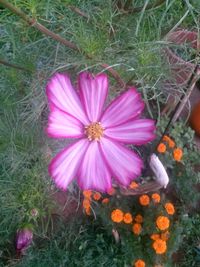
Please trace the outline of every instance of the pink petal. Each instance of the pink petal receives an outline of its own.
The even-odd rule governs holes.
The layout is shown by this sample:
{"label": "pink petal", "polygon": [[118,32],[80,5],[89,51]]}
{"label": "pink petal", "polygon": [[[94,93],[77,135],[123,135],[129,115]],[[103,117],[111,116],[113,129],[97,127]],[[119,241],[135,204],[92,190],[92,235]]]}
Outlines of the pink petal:
{"label": "pink petal", "polygon": [[112,175],[118,180],[121,185],[128,186],[133,179],[137,177],[141,174],[142,164],[143,166],[142,161],[136,154],[136,153],[126,148],[118,143],[119,142],[112,141],[106,138],[102,138],[100,144],[102,152],[108,165],[112,171]]}
{"label": "pink petal", "polygon": [[68,114],[63,112],[60,110],[54,107],[53,108],[49,115],[48,121],[48,125],[46,130],[48,135],[48,136],[56,138],[70,138],[74,137],[78,138],[79,137],[83,137],[84,133],[83,132],[83,126],[80,121]]}
{"label": "pink petal", "polygon": [[100,148],[99,142],[95,141],[91,142],[86,152],[83,160],[79,170],[79,174],[78,183],[80,187],[84,190],[90,189],[99,191],[104,192],[108,190],[112,187],[111,180],[111,176],[108,168],[101,153]]}
{"label": "pink petal", "polygon": [[78,119],[84,124],[88,124],[88,120],[82,106],[79,98],[77,94],[73,88],[70,80],[68,76],[63,74],[56,73],[50,80],[47,85],[46,90],[51,110],[52,110],[54,106],[69,114]]}
{"label": "pink petal", "polygon": [[81,140],[70,146],[66,148],[56,155],[56,156],[51,162],[49,166],[49,173],[50,175],[54,180],[57,186],[58,187],[65,190],[71,181],[76,177],[78,169],[89,144],[88,140],[86,139],[81,139]]}
{"label": "pink petal", "polygon": [[140,114],[144,108],[144,104],[139,93],[137,92],[135,88],[131,88],[126,92],[124,93],[120,96],[115,99],[111,103],[105,111],[100,121],[104,127],[111,127],[122,124],[123,123],[131,119],[137,118]]}
{"label": "pink petal", "polygon": [[100,115],[101,117],[102,110],[108,91],[108,80],[107,75],[103,74],[100,74],[94,77],[90,73],[86,72],[84,72],[79,75],[79,82],[80,94],[82,101],[84,104],[86,113],[88,117],[91,122],[95,122],[99,121]]}
{"label": "pink petal", "polygon": [[105,136],[109,137],[117,141],[124,143],[134,144],[137,145],[141,145],[151,141],[155,138],[155,133],[154,135],[155,128],[154,121],[150,119],[134,119],[136,120],[131,120],[127,122],[117,126],[110,128],[106,128],[104,132]]}

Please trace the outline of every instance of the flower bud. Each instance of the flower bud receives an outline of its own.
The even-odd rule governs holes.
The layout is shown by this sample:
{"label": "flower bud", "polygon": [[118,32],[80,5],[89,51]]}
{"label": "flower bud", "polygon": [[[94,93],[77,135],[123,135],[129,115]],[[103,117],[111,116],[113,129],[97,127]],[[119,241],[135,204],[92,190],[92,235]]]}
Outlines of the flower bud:
{"label": "flower bud", "polygon": [[38,209],[34,208],[30,211],[31,216],[33,217],[37,217],[39,213]]}
{"label": "flower bud", "polygon": [[30,245],[32,241],[33,237],[33,235],[32,228],[30,226],[26,226],[22,228],[17,231],[16,240],[16,250],[20,251],[21,252],[25,251]]}

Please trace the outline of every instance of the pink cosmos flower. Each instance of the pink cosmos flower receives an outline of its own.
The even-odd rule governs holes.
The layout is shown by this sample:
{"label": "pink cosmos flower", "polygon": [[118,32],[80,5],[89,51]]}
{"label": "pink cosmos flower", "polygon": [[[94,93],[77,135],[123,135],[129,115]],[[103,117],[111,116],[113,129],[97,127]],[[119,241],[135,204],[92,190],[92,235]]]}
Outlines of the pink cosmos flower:
{"label": "pink cosmos flower", "polygon": [[84,72],[79,75],[78,82],[78,93],[74,90],[69,77],[67,75],[57,73],[51,78],[47,85],[46,91],[49,103],[50,111],[47,129],[48,136],[55,138],[75,138],[79,140],[63,149],[51,162],[49,166],[49,171],[50,175],[54,180],[57,186],[65,191],[75,177],[81,189],[85,190],[90,189],[105,192],[112,188],[112,178],[116,179],[119,184],[124,186],[128,186],[132,180],[140,175],[143,163],[139,156],[134,152],[125,146],[124,144],[142,145],[154,139],[154,121],[150,119],[139,119],[141,113],[144,107],[144,104],[139,93],[133,87],[112,101],[108,107],[104,110],[104,104],[108,94],[108,79],[106,74],[99,74],[95,76],[87,72]]}

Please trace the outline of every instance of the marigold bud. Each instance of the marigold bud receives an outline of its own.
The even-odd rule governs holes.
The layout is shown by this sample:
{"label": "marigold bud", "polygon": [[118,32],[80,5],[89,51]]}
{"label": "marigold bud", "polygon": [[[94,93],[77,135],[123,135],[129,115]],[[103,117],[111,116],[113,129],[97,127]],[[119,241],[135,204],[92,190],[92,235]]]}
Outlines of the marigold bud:
{"label": "marigold bud", "polygon": [[151,194],[153,195],[151,196],[153,201],[155,202],[153,203],[160,203],[160,199],[161,199],[159,194],[157,193],[153,193],[155,194]]}
{"label": "marigold bud", "polygon": [[173,215],[175,213],[175,209],[173,204],[169,202],[165,204],[165,208],[166,212],[170,215]]}
{"label": "marigold bud", "polygon": [[132,230],[135,235],[139,235],[141,233],[142,229],[142,228],[141,224],[137,223],[134,223],[132,227]]}
{"label": "marigold bud", "polygon": [[139,259],[134,263],[134,267],[145,267],[146,266],[145,262],[141,259]]}
{"label": "marigold bud", "polygon": [[174,160],[179,162],[180,161],[181,161],[183,154],[183,152],[181,148],[176,148],[175,150],[174,148],[173,155]]}
{"label": "marigold bud", "polygon": [[104,198],[102,201],[103,204],[105,204],[109,203],[109,198]]}
{"label": "marigold bud", "polygon": [[143,219],[142,215],[139,214],[135,216],[135,221],[138,223],[143,223]]}
{"label": "marigold bud", "polygon": [[93,199],[97,201],[100,200],[101,196],[102,195],[98,192],[95,192],[93,196]]}

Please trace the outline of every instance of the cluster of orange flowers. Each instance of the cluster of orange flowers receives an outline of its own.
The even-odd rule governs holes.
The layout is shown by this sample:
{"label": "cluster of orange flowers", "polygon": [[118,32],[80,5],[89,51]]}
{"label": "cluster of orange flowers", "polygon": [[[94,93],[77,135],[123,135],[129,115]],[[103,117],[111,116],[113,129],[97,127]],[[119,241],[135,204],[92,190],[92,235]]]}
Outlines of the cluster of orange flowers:
{"label": "cluster of orange flowers", "polygon": [[139,235],[141,233],[142,229],[142,225],[143,219],[142,215],[138,214],[134,217],[129,213],[125,213],[121,210],[120,209],[116,209],[112,211],[111,216],[112,221],[116,223],[120,223],[123,222],[127,224],[131,224],[133,221],[132,229],[133,233],[137,235]]}
{"label": "cluster of orange flowers", "polygon": [[[152,238],[153,242],[152,246],[156,253],[157,254],[162,254],[166,252],[167,248],[167,240],[169,239],[170,235],[168,229],[170,225],[170,221],[168,217],[166,216],[158,216],[156,220],[156,225],[160,232],[161,233],[155,233],[151,235],[151,240]],[[166,211],[168,215],[172,215],[175,213],[175,209],[173,204],[169,202],[164,205]]]}
{"label": "cluster of orange flowers", "polygon": [[83,207],[85,211],[86,214],[89,215],[91,214],[91,202],[92,200],[97,201],[102,200],[103,205],[104,204],[107,204],[109,202],[109,198],[103,198],[101,194],[98,192],[94,192],[91,190],[87,190],[83,191],[83,193],[84,198],[83,201]]}
{"label": "cluster of orange flowers", "polygon": [[151,195],[151,199],[150,200],[150,197],[146,194],[141,195],[139,198],[139,203],[143,206],[147,206],[149,205],[152,198],[153,203],[158,204],[156,203],[160,203],[161,198],[159,194],[158,193],[154,193]]}
{"label": "cluster of orange flowers", "polygon": [[157,150],[160,153],[165,153],[167,149],[167,144],[170,149],[173,149],[173,156],[174,160],[179,162],[180,161],[181,161],[183,154],[183,150],[179,147],[175,148],[175,143],[169,136],[165,135],[163,138],[163,142],[158,145]]}
{"label": "cluster of orange flowers", "polygon": [[[167,245],[166,241],[167,241],[169,237],[169,232],[166,230],[168,229],[170,225],[170,221],[168,217],[164,216],[158,216],[156,220],[156,225],[160,232],[161,231],[165,231],[158,234],[153,234],[151,235],[151,239],[154,240],[153,245],[152,245],[157,254],[161,254],[165,253],[167,249]],[[149,205],[151,200],[156,204],[160,203],[161,199],[160,195],[157,193],[153,193],[151,196],[151,198],[146,194],[140,196],[139,199],[139,203],[143,206],[147,206]],[[168,215],[172,215],[175,213],[175,209],[173,204],[169,202],[166,202],[164,206],[165,210]]]}

